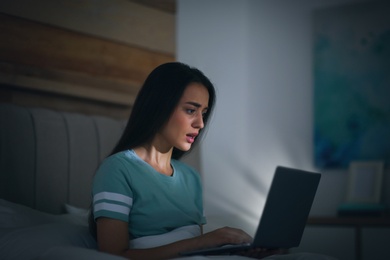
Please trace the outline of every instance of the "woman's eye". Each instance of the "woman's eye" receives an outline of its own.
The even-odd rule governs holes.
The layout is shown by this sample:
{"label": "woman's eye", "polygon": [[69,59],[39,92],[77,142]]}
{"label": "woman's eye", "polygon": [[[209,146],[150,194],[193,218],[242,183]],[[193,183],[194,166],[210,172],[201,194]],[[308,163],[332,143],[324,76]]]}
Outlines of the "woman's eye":
{"label": "woman's eye", "polygon": [[185,111],[189,114],[192,114],[196,111],[193,109],[188,109]]}

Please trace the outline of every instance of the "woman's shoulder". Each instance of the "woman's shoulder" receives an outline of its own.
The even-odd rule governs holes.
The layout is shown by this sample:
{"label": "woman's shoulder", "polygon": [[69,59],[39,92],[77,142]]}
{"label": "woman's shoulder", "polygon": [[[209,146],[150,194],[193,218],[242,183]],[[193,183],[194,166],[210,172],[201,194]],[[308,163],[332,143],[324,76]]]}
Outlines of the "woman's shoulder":
{"label": "woman's shoulder", "polygon": [[175,159],[171,159],[171,163],[176,167],[189,170],[197,172],[197,170],[192,166],[182,161]]}
{"label": "woman's shoulder", "polygon": [[178,171],[185,173],[188,175],[189,174],[198,178],[200,176],[198,171],[192,166],[186,163],[179,160],[173,159],[172,158],[171,162],[175,170]]}
{"label": "woman's shoulder", "polygon": [[134,165],[138,163],[139,163],[137,157],[133,156],[132,150],[125,150],[127,151],[122,151],[111,155],[105,158],[101,163],[99,167],[98,172],[105,171],[115,172],[119,172],[130,168]]}
{"label": "woman's shoulder", "polygon": [[107,157],[102,161],[101,165],[108,164],[117,164],[130,163],[134,162],[138,160],[138,158],[135,154],[133,150],[126,150],[124,151],[118,152]]}

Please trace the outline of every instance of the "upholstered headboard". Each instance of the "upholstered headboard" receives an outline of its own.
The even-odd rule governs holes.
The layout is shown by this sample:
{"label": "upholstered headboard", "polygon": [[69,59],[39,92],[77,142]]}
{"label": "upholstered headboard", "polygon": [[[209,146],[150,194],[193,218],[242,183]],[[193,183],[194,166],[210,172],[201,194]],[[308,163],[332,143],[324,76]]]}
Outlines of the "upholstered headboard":
{"label": "upholstered headboard", "polygon": [[100,116],[92,116],[74,113],[61,112],[45,109],[24,107],[7,104],[0,104],[0,198],[25,205],[45,212],[57,214],[63,213],[65,203],[78,207],[89,208],[91,182],[95,171],[99,164],[109,153],[118,140],[125,126],[125,122],[118,120]]}

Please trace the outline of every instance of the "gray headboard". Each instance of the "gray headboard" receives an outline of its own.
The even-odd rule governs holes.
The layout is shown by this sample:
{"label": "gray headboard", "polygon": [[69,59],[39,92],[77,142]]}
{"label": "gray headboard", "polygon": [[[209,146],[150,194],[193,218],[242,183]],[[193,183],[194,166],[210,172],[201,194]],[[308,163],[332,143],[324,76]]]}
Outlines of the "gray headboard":
{"label": "gray headboard", "polygon": [[90,203],[90,191],[92,178],[101,160],[107,156],[118,140],[125,126],[125,122],[101,116],[91,116],[74,113],[61,112],[39,108],[32,108],[0,103],[0,198],[25,205],[45,212],[57,214],[63,213],[65,202],[74,206],[88,208]]}

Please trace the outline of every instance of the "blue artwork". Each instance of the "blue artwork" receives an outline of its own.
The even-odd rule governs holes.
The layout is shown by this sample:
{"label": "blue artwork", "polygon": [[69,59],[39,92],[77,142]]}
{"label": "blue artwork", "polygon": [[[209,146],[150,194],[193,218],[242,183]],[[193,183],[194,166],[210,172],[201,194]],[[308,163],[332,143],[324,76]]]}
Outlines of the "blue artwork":
{"label": "blue artwork", "polygon": [[387,0],[383,2],[369,2],[316,11],[313,16],[314,34],[314,142],[315,166],[322,168],[346,168],[352,160],[381,160],[390,163],[390,4]]}

